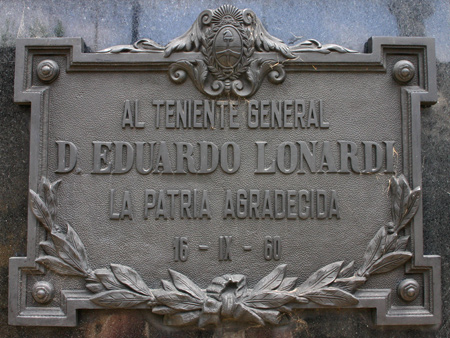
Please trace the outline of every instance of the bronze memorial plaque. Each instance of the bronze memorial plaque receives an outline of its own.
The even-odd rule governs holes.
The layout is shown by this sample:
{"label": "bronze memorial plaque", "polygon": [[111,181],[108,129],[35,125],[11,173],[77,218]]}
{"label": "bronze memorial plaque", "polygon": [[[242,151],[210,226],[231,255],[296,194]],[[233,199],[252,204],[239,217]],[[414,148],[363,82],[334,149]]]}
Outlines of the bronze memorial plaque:
{"label": "bronze memorial plaque", "polygon": [[14,325],[76,326],[78,309],[133,308],[152,312],[165,326],[220,326],[232,321],[241,325],[278,325],[304,309],[355,308],[373,310],[376,325],[435,325],[441,322],[440,256],[423,256],[422,224],[420,107],[437,101],[434,39],[425,38],[375,37],[368,41],[365,54],[311,39],[290,47],[267,32],[255,12],[226,5],[214,10],[204,10],[186,33],[163,47],[148,38],[96,52],[87,52],[80,38],[24,39],[17,41],[15,102],[31,105],[31,126],[28,237],[27,257],[10,258],[9,323]]}

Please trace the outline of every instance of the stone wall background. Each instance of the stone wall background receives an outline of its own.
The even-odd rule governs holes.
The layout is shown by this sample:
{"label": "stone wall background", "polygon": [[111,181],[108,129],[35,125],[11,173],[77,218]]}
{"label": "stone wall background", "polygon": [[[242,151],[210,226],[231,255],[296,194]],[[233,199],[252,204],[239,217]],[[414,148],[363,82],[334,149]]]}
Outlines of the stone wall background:
{"label": "stone wall background", "polygon": [[[299,0],[271,2],[267,0],[253,1],[208,1],[108,0],[26,0],[20,1],[0,0],[0,337],[112,338],[157,337],[211,337],[215,336],[252,337],[398,337],[450,337],[450,165],[450,124],[449,111],[450,89],[450,2],[446,0],[333,0],[324,1]],[[216,7],[229,2],[240,8],[252,8],[270,33],[288,43],[295,43],[312,37],[323,43],[334,43],[363,52],[365,42],[372,36],[428,36],[436,38],[439,100],[435,106],[422,109],[422,145],[425,254],[437,254],[442,256],[443,325],[437,329],[394,329],[373,327],[371,311],[332,310],[299,312],[289,326],[274,328],[253,328],[222,331],[192,330],[182,332],[160,328],[150,313],[130,310],[118,311],[80,311],[78,328],[8,327],[8,257],[26,255],[26,233],[30,112],[28,106],[20,106],[13,103],[15,39],[26,37],[82,37],[90,49],[94,51],[116,44],[128,44],[146,36],[163,45],[185,32],[203,9]]]}

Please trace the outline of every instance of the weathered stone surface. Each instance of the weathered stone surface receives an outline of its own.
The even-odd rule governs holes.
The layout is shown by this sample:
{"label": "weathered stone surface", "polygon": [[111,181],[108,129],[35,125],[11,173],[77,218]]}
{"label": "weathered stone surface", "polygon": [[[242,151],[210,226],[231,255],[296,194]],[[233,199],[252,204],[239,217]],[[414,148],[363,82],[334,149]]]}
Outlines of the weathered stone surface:
{"label": "weathered stone surface", "polygon": [[435,106],[422,110],[423,189],[425,253],[442,255],[443,325],[437,330],[420,330],[406,329],[402,331],[369,327],[371,313],[367,311],[332,310],[318,314],[314,311],[300,312],[289,326],[274,328],[229,328],[217,331],[199,330],[178,331],[161,328],[161,324],[152,314],[135,311],[81,311],[78,328],[45,328],[15,327],[7,325],[8,257],[26,255],[26,225],[28,178],[29,108],[13,104],[14,50],[15,37],[82,36],[93,51],[112,45],[129,43],[143,36],[164,44],[186,30],[202,9],[219,7],[223,2],[209,1],[200,3],[184,1],[171,4],[153,1],[36,1],[13,2],[4,0],[0,2],[0,75],[0,249],[0,337],[99,337],[313,337],[449,337],[450,330],[450,247],[446,241],[449,237],[450,203],[450,124],[449,111],[450,89],[450,4],[446,1],[337,1],[322,3],[313,1],[272,3],[263,1],[256,3],[238,1],[233,4],[241,8],[250,7],[258,14],[269,31],[290,43],[313,37],[322,42],[331,42],[359,50],[366,39],[374,35],[432,36],[436,38],[438,66],[438,80],[439,100]]}

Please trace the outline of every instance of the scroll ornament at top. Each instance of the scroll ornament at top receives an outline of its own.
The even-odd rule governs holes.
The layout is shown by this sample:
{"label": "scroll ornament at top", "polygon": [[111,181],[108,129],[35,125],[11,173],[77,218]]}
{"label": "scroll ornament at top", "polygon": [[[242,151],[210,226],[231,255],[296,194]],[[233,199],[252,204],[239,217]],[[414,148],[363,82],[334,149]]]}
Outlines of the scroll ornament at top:
{"label": "scroll ornament at top", "polygon": [[[132,45],[123,45],[115,46],[99,51],[103,53],[139,53],[164,52],[165,58],[176,52],[199,52],[203,55],[194,61],[186,60],[180,60],[171,64],[169,68],[169,75],[171,80],[176,83],[184,83],[188,75],[198,90],[204,94],[215,97],[225,94],[232,94],[239,97],[248,97],[253,95],[259,88],[263,80],[267,76],[269,81],[275,84],[283,83],[286,75],[283,66],[283,61],[297,58],[295,53],[306,52],[312,52],[328,54],[332,52],[347,53],[357,52],[334,44],[322,45],[316,40],[310,39],[293,46],[288,46],[279,39],[269,34],[253,11],[247,9],[241,10],[231,5],[224,5],[215,10],[206,10],[202,12],[188,31],[181,36],[171,41],[164,47],[149,39],[140,39]],[[277,60],[254,52],[277,52]]]}

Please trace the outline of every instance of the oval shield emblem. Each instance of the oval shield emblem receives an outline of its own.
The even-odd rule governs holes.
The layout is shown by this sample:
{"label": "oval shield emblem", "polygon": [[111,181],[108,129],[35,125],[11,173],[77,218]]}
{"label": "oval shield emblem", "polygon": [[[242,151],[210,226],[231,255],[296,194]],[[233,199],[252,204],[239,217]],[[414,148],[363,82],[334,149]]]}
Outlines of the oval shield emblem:
{"label": "oval shield emblem", "polygon": [[242,39],[238,31],[234,27],[230,25],[226,25],[220,29],[216,35],[215,39],[214,44],[215,55],[218,63],[224,68],[233,68],[240,60],[242,53]]}

